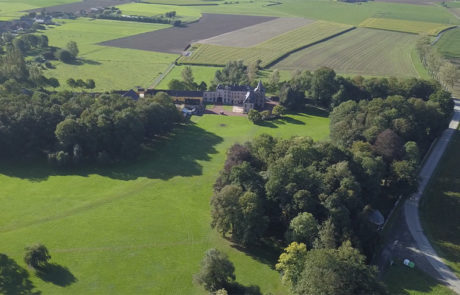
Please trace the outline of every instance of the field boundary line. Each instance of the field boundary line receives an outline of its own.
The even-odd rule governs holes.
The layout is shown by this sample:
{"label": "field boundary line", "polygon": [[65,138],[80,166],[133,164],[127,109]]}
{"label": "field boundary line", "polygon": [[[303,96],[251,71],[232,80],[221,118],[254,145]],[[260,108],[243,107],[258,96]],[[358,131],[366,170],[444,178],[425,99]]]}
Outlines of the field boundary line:
{"label": "field boundary line", "polygon": [[267,69],[271,67],[282,60],[286,58],[290,55],[297,52],[310,47],[327,41],[342,35],[356,29],[355,25],[354,27],[349,28],[337,33],[322,39],[301,47],[292,50],[285,53],[274,60],[271,61],[266,64],[263,68],[263,69]]}
{"label": "field boundary line", "polygon": [[150,89],[154,89],[172,70],[176,65],[177,58],[176,61],[172,62],[168,67],[167,70],[154,80],[153,84],[147,88]]}

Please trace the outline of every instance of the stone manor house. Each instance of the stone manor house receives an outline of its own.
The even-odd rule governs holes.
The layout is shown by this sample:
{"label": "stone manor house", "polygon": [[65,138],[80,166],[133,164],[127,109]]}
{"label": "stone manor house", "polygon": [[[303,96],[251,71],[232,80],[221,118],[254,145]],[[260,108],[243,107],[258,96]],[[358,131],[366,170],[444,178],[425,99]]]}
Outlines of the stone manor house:
{"label": "stone manor house", "polygon": [[154,95],[159,92],[164,92],[171,96],[175,103],[191,106],[203,105],[207,103],[212,104],[217,104],[234,105],[243,107],[243,112],[247,113],[252,109],[263,109],[266,100],[265,89],[261,81],[260,81],[255,89],[249,86],[225,85],[218,85],[215,91],[183,91],[171,90],[149,89],[145,90],[141,89],[137,92],[138,97],[142,97],[145,95]]}

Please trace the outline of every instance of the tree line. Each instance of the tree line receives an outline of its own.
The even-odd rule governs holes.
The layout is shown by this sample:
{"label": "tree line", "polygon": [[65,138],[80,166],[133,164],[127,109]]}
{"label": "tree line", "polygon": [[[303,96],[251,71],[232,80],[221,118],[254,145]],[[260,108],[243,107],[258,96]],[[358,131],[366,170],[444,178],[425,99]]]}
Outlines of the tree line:
{"label": "tree line", "polygon": [[140,153],[142,144],[172,129],[182,118],[169,96],[163,93],[158,94],[154,97],[141,98],[137,101],[114,94],[105,94],[95,97],[85,94],[76,94],[69,92],[49,93],[36,91],[32,94],[25,94],[21,92],[8,92],[4,90],[0,92],[0,144],[1,156],[6,158],[15,157],[26,157],[47,155],[50,161],[59,165],[77,164],[90,160],[95,160],[101,163],[108,163],[121,160],[134,158]]}

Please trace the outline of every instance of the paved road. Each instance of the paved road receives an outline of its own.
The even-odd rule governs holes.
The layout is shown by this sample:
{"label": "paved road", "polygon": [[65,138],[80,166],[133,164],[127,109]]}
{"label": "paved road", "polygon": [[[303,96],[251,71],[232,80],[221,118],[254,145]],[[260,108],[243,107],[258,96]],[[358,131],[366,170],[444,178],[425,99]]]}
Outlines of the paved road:
{"label": "paved road", "polygon": [[455,99],[455,104],[454,115],[448,129],[446,129],[432,150],[430,155],[419,174],[420,179],[418,192],[405,202],[404,207],[405,218],[410,232],[414,239],[418,249],[425,256],[428,261],[439,274],[439,277],[453,290],[460,295],[460,279],[443,263],[442,259],[438,256],[425,235],[422,228],[419,215],[419,208],[420,200],[430,178],[434,172],[436,167],[442,156],[452,136],[458,127],[460,119],[460,101]]}

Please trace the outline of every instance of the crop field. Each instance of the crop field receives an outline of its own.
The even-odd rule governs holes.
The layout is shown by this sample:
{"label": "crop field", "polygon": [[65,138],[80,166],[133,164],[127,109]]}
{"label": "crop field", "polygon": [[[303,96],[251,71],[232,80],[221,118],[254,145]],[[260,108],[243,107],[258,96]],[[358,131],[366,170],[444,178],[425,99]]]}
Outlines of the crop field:
{"label": "crop field", "polygon": [[351,29],[351,26],[327,22],[319,21],[278,36],[252,47],[246,48],[241,48],[218,46],[206,44],[193,44],[192,55],[180,57],[179,62],[185,64],[199,64],[222,65],[226,64],[230,60],[243,60],[248,64],[259,59],[262,60],[262,66],[266,66],[288,53],[323,40]]}
{"label": "crop field", "polygon": [[301,18],[277,18],[277,19],[241,29],[220,35],[211,38],[198,41],[198,43],[232,47],[251,47],[268,40],[277,36],[315,22],[312,20]]}
{"label": "crop field", "polygon": [[363,27],[393,31],[405,32],[409,33],[422,34],[422,33],[434,36],[447,29],[452,27],[451,25],[447,25],[443,24],[426,22],[411,21],[391,19],[381,18],[368,18],[358,26]]}
{"label": "crop field", "polygon": [[171,11],[175,11],[177,16],[176,19],[186,22],[195,21],[201,17],[200,11],[195,9],[191,7],[187,7],[183,6],[173,7],[170,5],[160,5],[141,3],[129,3],[127,4],[116,6],[121,10],[124,15],[149,16],[160,16],[166,13]]}
{"label": "crop field", "polygon": [[423,228],[436,251],[443,259],[450,268],[459,276],[460,274],[460,216],[459,212],[460,208],[460,174],[457,168],[460,163],[459,153],[460,149],[460,133],[457,131],[447,149],[437,169],[437,171],[427,187],[421,207],[421,216]]}
{"label": "crop field", "polygon": [[190,24],[185,27],[173,27],[166,29],[113,40],[102,43],[102,45],[123,48],[127,48],[179,54],[183,52],[186,47],[193,41],[208,38],[225,33],[240,29],[249,26],[273,20],[272,17],[249,16],[239,15],[230,15],[204,14],[198,22]]}
{"label": "crop field", "polygon": [[114,21],[108,20],[95,20],[80,18],[79,19],[62,21],[62,25],[44,31],[49,38],[50,45],[61,47],[65,47],[68,42],[72,40],[77,42],[80,51],[78,63],[74,64],[66,64],[59,62],[54,62],[56,68],[44,71],[46,75],[58,78],[62,86],[66,89],[65,81],[69,78],[94,79],[96,83],[96,90],[101,91],[115,89],[127,89],[137,86],[147,86],[176,59],[176,55],[108,47],[97,45],[99,42],[124,36],[137,34],[167,27],[167,25]]}
{"label": "crop field", "polygon": [[409,77],[413,76],[417,77],[418,74],[412,62],[411,52],[415,45],[417,37],[416,35],[394,32],[359,28],[350,32],[314,46],[305,49],[295,53],[273,66],[273,68],[288,70],[299,68],[314,70],[322,66],[327,66],[333,68],[339,73],[343,73],[360,75]]}
{"label": "crop field", "polygon": [[173,136],[133,163],[105,168],[88,168],[75,171],[58,171],[48,168],[41,163],[18,165],[1,164],[0,171],[2,213],[0,217],[0,251],[16,261],[22,267],[26,267],[22,259],[25,246],[38,242],[45,244],[51,252],[51,262],[60,265],[63,275],[52,282],[46,282],[34,276],[30,278],[41,294],[209,294],[192,282],[192,275],[198,271],[200,262],[206,250],[215,247],[227,253],[235,265],[237,281],[245,286],[259,285],[263,294],[269,293],[276,295],[288,294],[278,274],[272,267],[273,262],[265,257],[259,259],[234,248],[210,227],[210,200],[213,184],[224,162],[226,150],[235,142],[242,143],[261,133],[268,133],[279,136],[307,135],[319,140],[328,137],[329,118],[306,114],[288,115],[285,119],[272,121],[265,126],[252,125],[245,117],[209,115],[193,118],[193,123],[177,130]]}

